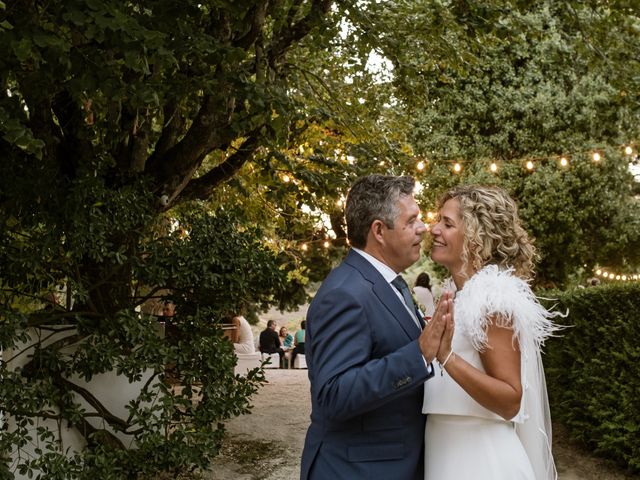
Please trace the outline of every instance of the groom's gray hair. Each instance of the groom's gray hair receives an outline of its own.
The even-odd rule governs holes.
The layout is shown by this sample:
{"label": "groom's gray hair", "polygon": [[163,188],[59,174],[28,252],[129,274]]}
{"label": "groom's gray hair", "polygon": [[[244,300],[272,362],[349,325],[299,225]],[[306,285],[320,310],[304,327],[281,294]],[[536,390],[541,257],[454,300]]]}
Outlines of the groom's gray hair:
{"label": "groom's gray hair", "polygon": [[410,176],[400,176],[368,175],[357,179],[351,188],[348,195],[345,212],[347,227],[347,234],[350,244],[354,247],[363,249],[366,245],[367,236],[372,223],[376,220],[382,221],[388,228],[393,229],[395,221],[399,214],[398,202],[401,196],[409,196],[413,194],[416,181]]}

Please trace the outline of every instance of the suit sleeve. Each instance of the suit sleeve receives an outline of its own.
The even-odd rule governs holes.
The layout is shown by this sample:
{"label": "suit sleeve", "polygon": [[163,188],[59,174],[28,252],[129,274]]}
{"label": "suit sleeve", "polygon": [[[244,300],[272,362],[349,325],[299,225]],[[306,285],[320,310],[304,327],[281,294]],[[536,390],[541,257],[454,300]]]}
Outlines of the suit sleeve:
{"label": "suit sleeve", "polygon": [[[325,419],[344,420],[367,412],[423,386],[424,381],[433,375],[432,369],[428,369],[416,339],[402,346],[402,341],[398,339],[399,348],[383,357],[372,359],[371,355],[376,342],[387,341],[386,335],[406,335],[401,331],[391,332],[380,327],[393,319],[386,318],[370,319],[371,315],[388,316],[385,312],[375,311],[369,306],[364,306],[344,289],[335,289],[319,299],[308,317],[307,342],[311,350],[313,369],[312,389]],[[389,329],[395,327],[389,322]]]}

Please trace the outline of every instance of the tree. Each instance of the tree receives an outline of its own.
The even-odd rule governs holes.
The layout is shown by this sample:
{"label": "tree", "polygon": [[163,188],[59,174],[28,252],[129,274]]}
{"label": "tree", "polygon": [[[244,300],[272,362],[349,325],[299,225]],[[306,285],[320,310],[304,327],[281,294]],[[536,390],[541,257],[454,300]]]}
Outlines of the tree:
{"label": "tree", "polygon": [[[259,216],[232,203],[243,179],[231,181],[243,167],[258,177],[276,176],[278,163],[287,159],[279,153],[307,112],[291,93],[296,49],[323,50],[334,33],[341,12],[331,10],[332,1],[229,2],[97,2],[93,0],[30,2],[0,2],[0,161],[5,174],[0,182],[2,331],[0,342],[4,353],[0,402],[12,428],[2,430],[0,450],[13,454],[9,470],[26,474],[32,469],[52,478],[122,478],[164,470],[204,467],[219,449],[226,419],[249,410],[248,399],[263,380],[259,370],[244,376],[233,376],[234,354],[218,327],[227,315],[247,304],[287,308],[305,299],[305,272],[299,259],[268,241],[271,231],[285,231],[288,224],[260,226]],[[142,384],[140,394],[126,405],[127,415],[115,415],[89,387],[97,377],[111,370]],[[157,336],[155,317],[137,311],[149,300],[171,297],[179,304],[178,336],[168,341]],[[66,452],[55,436],[62,424],[77,427],[88,447],[80,452]],[[179,389],[165,379],[165,364],[176,364],[180,382]],[[62,285],[66,296],[58,305],[48,305],[45,300]],[[276,203],[283,189],[268,189],[269,202]],[[283,219],[297,204],[281,205]],[[36,444],[33,457],[24,454],[29,443]]]}
{"label": "tree", "polygon": [[[640,104],[638,79],[639,17],[628,3],[564,2],[520,2],[509,7],[508,2],[454,2],[449,9],[432,2],[376,4],[378,33],[403,31],[406,48],[397,48],[397,35],[389,35],[385,51],[399,73],[395,78],[403,118],[411,119],[406,137],[417,159],[428,165],[420,176],[426,187],[421,198],[429,209],[443,190],[459,182],[482,182],[503,185],[519,200],[524,221],[536,238],[541,257],[537,280],[560,286],[580,278],[582,272],[589,276],[595,264],[636,269],[639,259],[635,247],[639,239],[639,205],[632,195],[632,179],[626,169],[629,157],[623,153],[624,146],[637,145]],[[449,40],[448,48],[430,41],[435,31]],[[595,150],[604,158],[599,164],[590,158]],[[566,170],[558,164],[563,155],[570,162]],[[463,166],[461,174],[453,174],[454,161]],[[534,160],[535,172],[525,168],[526,160]],[[499,169],[494,175],[488,168],[493,161]]]}

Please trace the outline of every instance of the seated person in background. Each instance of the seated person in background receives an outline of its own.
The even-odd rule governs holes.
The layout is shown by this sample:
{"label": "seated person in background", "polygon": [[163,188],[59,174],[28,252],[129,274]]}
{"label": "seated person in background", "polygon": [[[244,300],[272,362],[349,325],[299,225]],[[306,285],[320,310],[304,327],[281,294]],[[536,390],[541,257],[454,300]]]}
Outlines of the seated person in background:
{"label": "seated person in background", "polygon": [[253,332],[250,325],[243,315],[237,315],[232,318],[231,322],[236,328],[235,334],[233,340],[234,350],[236,354],[251,354],[255,352]]}
{"label": "seated person in background", "polygon": [[283,364],[284,351],[281,347],[280,339],[276,330],[276,322],[273,320],[269,320],[267,324],[267,328],[260,333],[259,342],[259,348],[260,352],[269,354],[278,353],[280,357],[280,364]]}
{"label": "seated person in background", "polygon": [[431,318],[433,315],[435,310],[434,297],[431,289],[430,278],[427,272],[421,272],[416,279],[413,291],[415,295],[417,302],[423,313],[426,317]]}
{"label": "seated person in background", "polygon": [[167,300],[163,302],[162,315],[157,317],[158,321],[162,323],[171,323],[171,319],[176,315],[176,306],[174,300]]}
{"label": "seated person in background", "polygon": [[172,300],[168,300],[164,302],[163,311],[163,317],[171,317],[175,316],[175,304]]}
{"label": "seated person in background", "polygon": [[294,348],[291,354],[290,364],[293,369],[295,357],[299,354],[305,354],[305,333],[306,321],[303,320],[301,323],[300,328],[294,335]]}
{"label": "seated person in background", "polygon": [[288,330],[286,326],[282,326],[279,331],[279,338],[281,342],[283,349],[289,349],[293,347],[293,343],[294,339],[292,335],[288,333]]}
{"label": "seated person in background", "polygon": [[285,363],[284,367],[287,368],[287,363],[289,362],[291,354],[291,350],[293,347],[293,335],[289,334],[286,326],[282,326],[279,331],[279,338],[283,349],[285,353],[284,353]]}

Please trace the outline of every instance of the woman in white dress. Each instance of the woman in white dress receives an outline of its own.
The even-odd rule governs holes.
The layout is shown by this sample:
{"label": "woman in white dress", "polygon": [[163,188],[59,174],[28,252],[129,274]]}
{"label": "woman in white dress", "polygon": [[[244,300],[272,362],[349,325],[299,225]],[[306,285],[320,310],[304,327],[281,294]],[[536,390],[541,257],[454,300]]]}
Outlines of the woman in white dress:
{"label": "woman in white dress", "polygon": [[431,288],[430,278],[427,272],[422,272],[417,276],[413,290],[416,299],[419,305],[419,308],[422,310],[426,317],[430,318],[434,316],[435,308],[434,297]]}
{"label": "woman in white dress", "polygon": [[540,354],[541,345],[556,329],[550,318],[560,314],[547,311],[539,303],[526,281],[532,277],[535,250],[518,217],[516,204],[503,190],[494,187],[462,186],[447,193],[441,201],[437,223],[431,226],[431,258],[448,269],[456,288],[453,319],[448,323],[437,357],[441,371],[426,383],[423,412],[427,414],[425,437],[425,480],[547,480],[557,478],[551,452],[551,431],[547,396]]}

